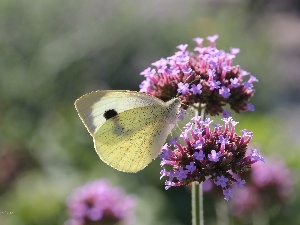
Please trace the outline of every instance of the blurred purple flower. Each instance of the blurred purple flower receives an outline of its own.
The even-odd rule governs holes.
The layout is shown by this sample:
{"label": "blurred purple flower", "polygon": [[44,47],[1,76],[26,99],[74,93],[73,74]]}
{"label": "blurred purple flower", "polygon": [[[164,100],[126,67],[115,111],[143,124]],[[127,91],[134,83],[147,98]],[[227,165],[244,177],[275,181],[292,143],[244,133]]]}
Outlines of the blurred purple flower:
{"label": "blurred purple flower", "polygon": [[251,186],[245,186],[245,187],[241,189],[235,190],[235,198],[232,200],[230,209],[230,213],[236,216],[243,216],[249,214],[258,208],[259,208],[262,201],[261,197],[254,187],[250,185]]}
{"label": "blurred purple flower", "polygon": [[246,156],[248,145],[252,138],[252,132],[244,130],[241,136],[235,133],[235,127],[238,123],[233,121],[231,117],[222,119],[225,124],[223,128],[221,125],[215,125],[212,131],[210,125],[213,121],[208,118],[202,122],[200,115],[193,118],[195,126],[193,129],[192,123],[188,123],[180,136],[184,140],[185,144],[181,144],[176,138],[171,141],[172,147],[165,145],[160,156],[162,161],[161,166],[163,167],[161,173],[161,178],[165,176],[169,177],[165,184],[167,189],[174,186],[188,185],[192,182],[203,182],[209,179],[222,188],[226,200],[233,197],[232,186],[242,187],[245,181],[238,178],[237,174],[240,174],[250,170],[253,163],[264,160],[257,150],[252,149],[250,155]]}
{"label": "blurred purple flower", "polygon": [[107,225],[120,224],[128,224],[132,222],[134,218],[133,215],[133,211],[135,207],[135,198],[129,195],[125,195],[122,189],[118,187],[114,187],[106,180],[95,180],[97,181],[90,182],[74,190],[68,200],[69,218],[65,223],[65,225],[86,225],[103,224]]}
{"label": "blurred purple flower", "polygon": [[287,197],[291,195],[294,184],[294,179],[291,171],[287,168],[285,164],[281,159],[277,158],[266,159],[268,163],[264,164],[256,164],[253,168],[251,175],[251,179],[253,183],[258,189],[267,191],[273,188],[273,191],[276,195],[281,201],[285,201]]}
{"label": "blurred purple flower", "polygon": [[265,209],[275,205],[276,204],[285,204],[289,199],[293,191],[294,183],[294,178],[291,171],[289,170],[281,159],[277,158],[269,158],[265,164],[258,163],[253,165],[251,172],[248,176],[247,181],[247,185],[242,189],[236,190],[235,195],[237,196],[233,200],[231,206],[231,213],[239,217],[244,217],[254,212],[259,208],[261,209]]}
{"label": "blurred purple flower", "polygon": [[247,111],[254,111],[254,106],[248,102],[255,92],[253,87],[253,83],[258,81],[254,76],[237,66],[232,65],[232,61],[240,50],[236,48],[232,48],[230,53],[226,53],[224,50],[216,48],[216,41],[219,35],[214,35],[206,38],[210,43],[208,47],[203,47],[204,38],[193,38],[197,45],[193,53],[187,50],[188,44],[177,45],[178,51],[172,56],[160,60],[152,63],[155,69],[148,68],[141,73],[146,79],[140,85],[140,91],[157,97],[166,101],[178,96],[182,102],[185,110],[190,106],[196,106],[198,103],[206,105],[205,110],[206,114],[217,115],[223,112],[223,107],[228,103],[234,112]]}

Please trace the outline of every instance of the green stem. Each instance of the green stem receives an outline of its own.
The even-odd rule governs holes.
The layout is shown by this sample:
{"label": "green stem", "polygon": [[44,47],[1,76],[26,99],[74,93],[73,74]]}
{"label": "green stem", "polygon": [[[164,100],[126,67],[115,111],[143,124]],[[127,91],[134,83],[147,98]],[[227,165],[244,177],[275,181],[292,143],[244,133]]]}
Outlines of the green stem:
{"label": "green stem", "polygon": [[[202,183],[194,182],[192,182],[192,225],[204,225],[203,204],[203,194]],[[195,110],[195,116],[201,114],[201,120],[204,120],[205,118],[205,112],[204,108],[199,107],[198,110]]]}
{"label": "green stem", "polygon": [[203,208],[203,196],[202,183],[199,184],[198,182],[192,182],[192,224],[195,225],[204,225]]}

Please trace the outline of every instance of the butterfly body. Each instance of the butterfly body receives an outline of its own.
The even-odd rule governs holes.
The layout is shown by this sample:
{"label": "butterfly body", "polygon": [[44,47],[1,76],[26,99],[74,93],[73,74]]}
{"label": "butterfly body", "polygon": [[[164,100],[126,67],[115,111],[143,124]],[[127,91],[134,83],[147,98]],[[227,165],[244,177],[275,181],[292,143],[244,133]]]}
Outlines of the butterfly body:
{"label": "butterfly body", "polygon": [[101,159],[109,165],[118,170],[126,172],[136,172],[147,166],[153,159],[157,157],[168,135],[174,127],[177,121],[178,111],[181,104],[178,98],[165,102],[155,97],[142,93],[130,91],[96,91],[83,96],[75,101],[75,106],[81,119],[93,138],[95,149]]}

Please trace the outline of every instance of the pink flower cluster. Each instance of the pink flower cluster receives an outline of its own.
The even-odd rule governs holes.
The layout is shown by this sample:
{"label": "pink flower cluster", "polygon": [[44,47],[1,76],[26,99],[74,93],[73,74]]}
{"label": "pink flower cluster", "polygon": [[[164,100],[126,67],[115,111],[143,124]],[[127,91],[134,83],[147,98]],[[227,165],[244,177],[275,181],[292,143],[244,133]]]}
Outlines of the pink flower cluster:
{"label": "pink flower cluster", "polygon": [[176,47],[180,50],[172,56],[158,60],[152,64],[155,68],[149,67],[141,73],[145,78],[140,87],[140,92],[144,92],[157,97],[165,101],[167,101],[177,96],[181,99],[184,107],[187,108],[198,103],[205,105],[205,110],[208,115],[217,115],[223,112],[223,108],[226,104],[230,105],[231,109],[237,112],[244,111],[254,111],[254,106],[249,101],[255,91],[252,83],[259,81],[254,76],[242,69],[237,65],[232,65],[232,61],[240,49],[234,48],[228,53],[221,49],[216,48],[216,40],[219,35],[214,35],[206,38],[210,42],[210,46],[203,46],[204,38],[195,38],[197,45],[194,49],[194,53],[187,50],[188,44],[182,44]]}
{"label": "pink flower cluster", "polygon": [[180,136],[183,140],[183,144],[177,139],[172,139],[171,142],[172,147],[165,145],[160,156],[162,161],[160,165],[164,168],[161,171],[161,178],[167,175],[166,189],[175,186],[187,185],[195,181],[200,183],[209,178],[214,181],[216,185],[221,187],[226,200],[233,196],[232,189],[233,184],[241,188],[246,181],[239,179],[234,176],[250,170],[252,164],[258,161],[265,161],[256,149],[251,149],[249,155],[246,155],[249,143],[252,138],[252,133],[246,130],[242,130],[242,135],[239,135],[234,131],[237,124],[231,117],[222,119],[225,123],[224,127],[219,124],[214,125],[214,129],[210,129],[210,125],[213,121],[208,118],[202,122],[200,116],[193,117],[194,123],[188,123]]}
{"label": "pink flower cluster", "polygon": [[135,207],[135,198],[132,196],[126,196],[121,188],[117,187],[113,187],[107,180],[96,180],[76,189],[69,198],[68,203],[69,212],[70,218],[66,221],[65,225],[82,225],[101,224],[112,225],[117,223],[120,224],[126,224],[133,221],[133,211]]}
{"label": "pink flower cluster", "polygon": [[236,198],[233,199],[231,206],[231,213],[239,217],[243,217],[249,215],[254,212],[258,209],[266,209],[272,206],[280,204],[285,204],[290,198],[294,188],[295,180],[291,170],[289,170],[283,161],[279,158],[273,158],[275,157],[267,159],[268,163],[264,164],[255,164],[252,169],[248,176],[243,176],[247,181],[247,185],[242,189],[236,191]]}

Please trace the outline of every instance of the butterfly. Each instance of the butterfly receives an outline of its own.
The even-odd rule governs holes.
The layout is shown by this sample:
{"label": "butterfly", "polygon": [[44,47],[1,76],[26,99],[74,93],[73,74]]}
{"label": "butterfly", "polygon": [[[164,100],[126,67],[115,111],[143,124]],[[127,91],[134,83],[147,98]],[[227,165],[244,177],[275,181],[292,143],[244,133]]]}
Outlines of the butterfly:
{"label": "butterfly", "polygon": [[144,93],[122,90],[118,91],[112,90],[101,90],[84,95],[75,101],[75,107],[79,116],[93,139],[95,149],[101,160],[110,166],[120,171],[133,173],[141,170],[146,167],[149,163],[159,155],[160,151],[168,136],[177,123],[179,111],[181,103],[179,99],[175,98],[165,102],[153,96]]}

